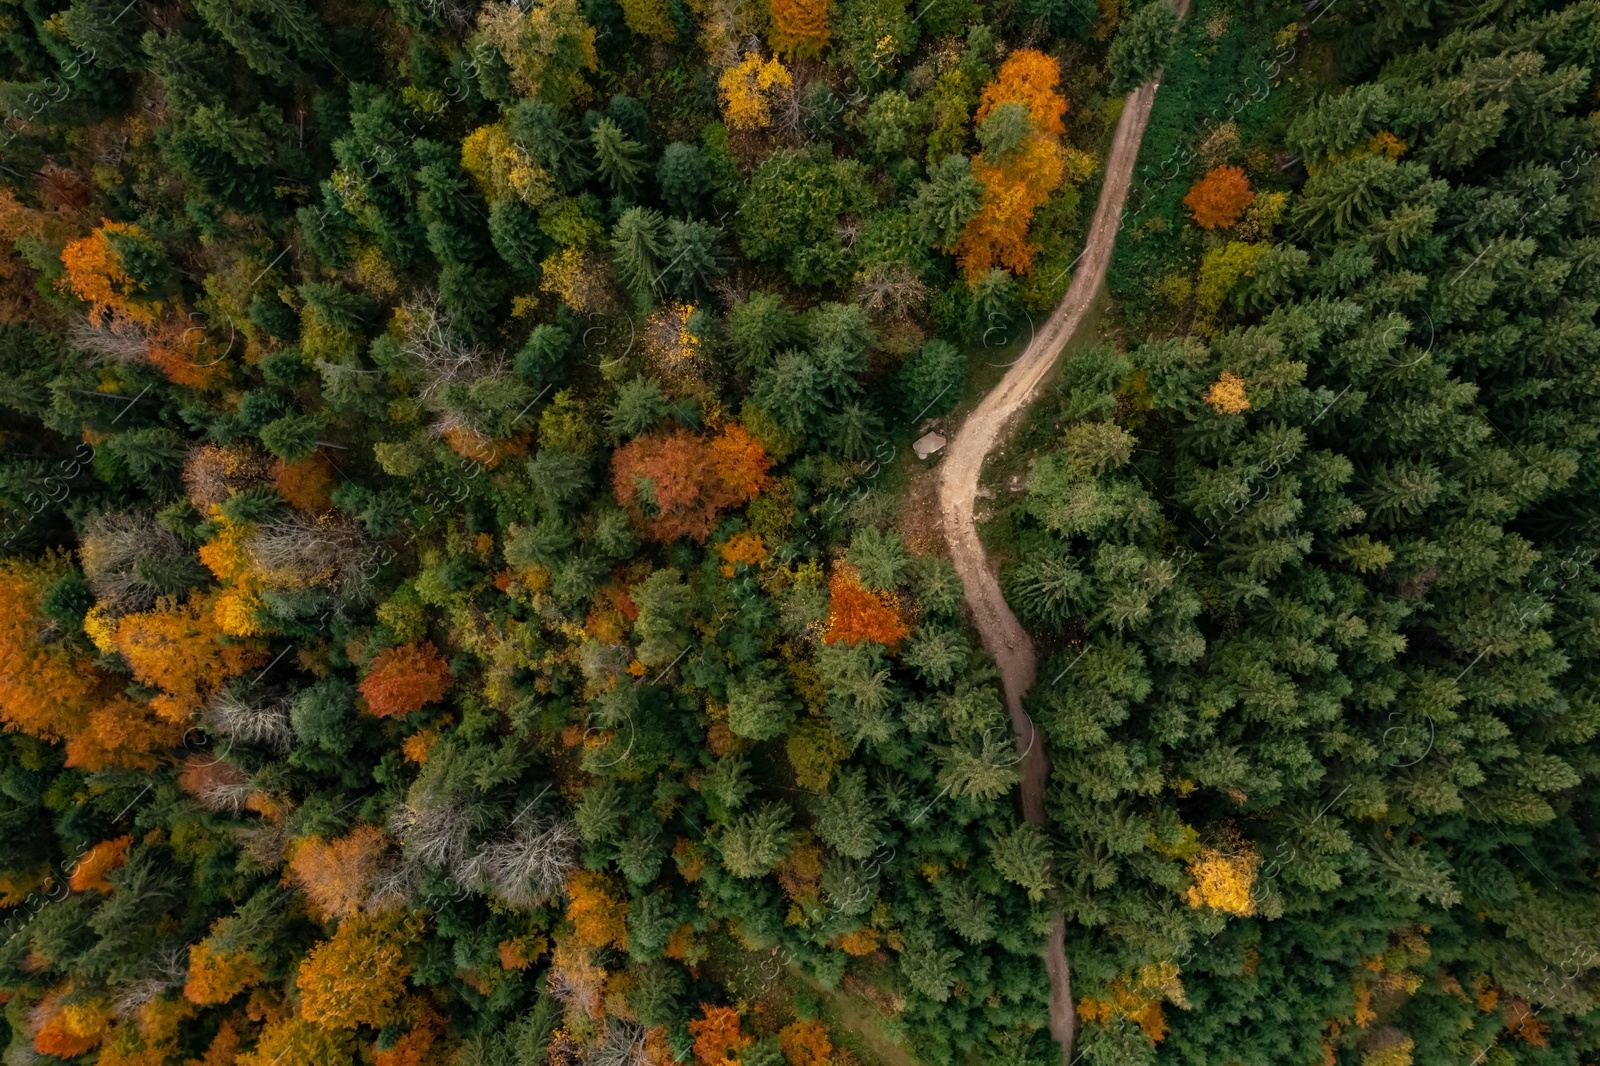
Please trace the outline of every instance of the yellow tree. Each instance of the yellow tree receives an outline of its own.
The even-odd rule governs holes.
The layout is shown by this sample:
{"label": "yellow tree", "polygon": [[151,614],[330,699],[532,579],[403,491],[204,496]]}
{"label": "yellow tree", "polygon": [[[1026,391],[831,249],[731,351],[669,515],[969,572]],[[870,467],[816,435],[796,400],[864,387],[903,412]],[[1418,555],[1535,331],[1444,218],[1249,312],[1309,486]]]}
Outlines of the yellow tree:
{"label": "yellow tree", "polygon": [[301,1017],[317,1026],[330,1029],[352,1029],[363,1025],[379,1028],[397,1019],[411,969],[404,959],[401,924],[394,919],[357,914],[343,920],[332,938],[315,946],[301,964],[298,973]]}
{"label": "yellow tree", "polygon": [[755,130],[765,128],[772,121],[771,108],[779,92],[792,86],[792,78],[787,68],[776,58],[764,61],[753,49],[738,65],[723,72],[719,82],[724,118],[730,128],[738,130]]}

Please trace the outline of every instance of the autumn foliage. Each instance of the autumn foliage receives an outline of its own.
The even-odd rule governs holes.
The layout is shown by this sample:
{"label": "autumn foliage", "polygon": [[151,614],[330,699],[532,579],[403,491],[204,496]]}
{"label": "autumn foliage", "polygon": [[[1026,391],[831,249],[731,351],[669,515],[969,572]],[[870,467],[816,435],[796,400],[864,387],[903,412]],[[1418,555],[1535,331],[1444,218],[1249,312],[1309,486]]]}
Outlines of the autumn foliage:
{"label": "autumn foliage", "polygon": [[772,41],[777,50],[789,55],[817,56],[827,46],[831,34],[828,18],[830,0],[772,0],[770,7],[774,30]]}
{"label": "autumn foliage", "polygon": [[329,507],[336,482],[328,462],[320,452],[314,452],[310,457],[292,464],[277,460],[272,467],[271,476],[274,485],[292,507],[305,510],[320,511]]}
{"label": "autumn foliage", "polygon": [[571,878],[566,886],[569,903],[565,917],[573,923],[576,937],[584,946],[595,948],[611,945],[625,950],[627,940],[626,919],[629,903],[614,893],[603,875],[592,871],[580,871]]}
{"label": "autumn foliage", "polygon": [[1204,402],[1222,414],[1232,415],[1239,414],[1251,407],[1245,386],[1242,380],[1232,373],[1224,371],[1217,382],[1207,388],[1203,396]]}
{"label": "autumn foliage", "polygon": [[780,1048],[790,1066],[828,1066],[833,1050],[833,1046],[821,1021],[816,1019],[799,1020],[784,1027],[779,1033]]}
{"label": "autumn foliage", "polygon": [[108,879],[109,873],[125,864],[132,837],[125,835],[120,837],[97,844],[82,856],[74,867],[70,880],[72,891],[96,890],[108,894],[112,887]]}
{"label": "autumn foliage", "polygon": [[1219,166],[1210,171],[1190,189],[1183,202],[1191,210],[1196,224],[1206,229],[1228,228],[1240,220],[1255,200],[1255,195],[1243,170],[1236,166]]}
{"label": "autumn foliage", "polygon": [[1189,873],[1194,882],[1185,894],[1191,907],[1198,908],[1204,906],[1235,915],[1247,916],[1256,912],[1256,902],[1251,889],[1261,862],[1260,855],[1251,847],[1241,844],[1224,850],[1212,847],[1202,848],[1189,862]]}
{"label": "autumn foliage", "polygon": [[358,824],[343,836],[326,841],[316,836],[307,838],[294,846],[289,865],[290,872],[309,900],[316,915],[325,920],[346,918],[356,913],[360,908],[385,846],[383,830],[369,824]]}
{"label": "autumn foliage", "polygon": [[772,122],[771,108],[778,98],[778,94],[792,85],[792,78],[787,68],[776,58],[763,61],[758,52],[751,50],[739,64],[724,71],[719,80],[719,86],[724,118],[731,130],[761,130]]}
{"label": "autumn foliage", "polygon": [[613,455],[613,486],[617,498],[635,522],[651,538],[667,542],[685,536],[703,544],[719,514],[754,499],[770,483],[771,458],[742,424],[728,423],[719,434],[708,439],[681,428],[644,434],[618,449]]}
{"label": "autumn foliage", "polygon": [[50,558],[39,564],[13,559],[0,564],[0,718],[8,732],[23,732],[52,742],[77,733],[85,727],[98,684],[94,676],[82,668],[63,641],[41,642],[40,634],[49,623],[39,608],[46,589],[67,570],[64,558]]}
{"label": "autumn foliage", "polygon": [[383,651],[373,661],[359,688],[371,713],[379,717],[408,714],[442,698],[452,686],[454,680],[445,661],[430,641],[403,645]]}
{"label": "autumn foliage", "polygon": [[403,997],[411,967],[405,962],[402,949],[403,939],[393,921],[359,914],[343,920],[332,938],[315,946],[302,962],[298,972],[298,986],[301,996],[301,1014],[304,1019],[322,1028],[353,1028],[363,1025],[380,1027],[393,1019],[395,1009]]}
{"label": "autumn foliage", "polygon": [[174,721],[185,721],[230,679],[267,663],[266,649],[256,642],[229,640],[215,614],[213,598],[196,596],[181,604],[166,601],[153,610],[124,616],[117,625],[114,640],[139,682],[163,690],[150,703],[160,714]]}
{"label": "autumn foliage", "polygon": [[211,1005],[227,1002],[239,993],[260,983],[264,977],[262,969],[247,951],[237,951],[227,954],[214,952],[209,940],[203,940],[189,948],[189,973],[182,993],[190,1002],[200,1005]]}
{"label": "autumn foliage", "polygon": [[973,159],[974,174],[986,187],[978,213],[968,222],[954,249],[966,279],[971,283],[998,266],[1017,274],[1028,273],[1036,246],[1027,239],[1034,213],[1062,183],[1066,172],[1065,157],[1059,141],[1067,101],[1058,91],[1059,63],[1035,49],[1019,49],[1003,65],[996,80],[984,89],[977,118],[981,122],[995,106],[1008,102],[1022,103],[1028,110],[1033,132],[1013,154],[1002,160],[989,159],[983,152]]}
{"label": "autumn foliage", "polygon": [[738,1012],[730,1007],[717,1007],[702,1003],[702,1018],[689,1021],[688,1027],[694,1039],[693,1054],[697,1066],[718,1066],[723,1063],[737,1061],[739,1050],[753,1042],[751,1038],[743,1033]]}
{"label": "autumn foliage", "polygon": [[90,322],[98,326],[110,316],[120,316],[145,325],[153,325],[158,317],[156,308],[139,300],[139,285],[126,271],[122,257],[109,238],[110,234],[136,238],[142,234],[138,226],[102,219],[102,226],[85,237],[69,242],[62,251],[61,259],[66,272],[61,287],[92,305],[89,314]]}
{"label": "autumn foliage", "polygon": [[1187,1010],[1189,1003],[1180,982],[1177,966],[1169,961],[1143,966],[1131,974],[1120,975],[1110,981],[1105,996],[1082,998],[1078,1004],[1078,1013],[1081,1020],[1108,1024],[1117,1019],[1125,1019],[1139,1026],[1144,1035],[1153,1042],[1160,1043],[1166,1034],[1168,1026],[1162,1003],[1167,1000]]}
{"label": "autumn foliage", "polygon": [[872,641],[893,647],[908,635],[910,628],[900,615],[896,601],[891,594],[864,588],[854,567],[840,566],[830,580],[830,611],[826,630],[823,638],[826,643],[844,643],[853,646],[864,641]]}

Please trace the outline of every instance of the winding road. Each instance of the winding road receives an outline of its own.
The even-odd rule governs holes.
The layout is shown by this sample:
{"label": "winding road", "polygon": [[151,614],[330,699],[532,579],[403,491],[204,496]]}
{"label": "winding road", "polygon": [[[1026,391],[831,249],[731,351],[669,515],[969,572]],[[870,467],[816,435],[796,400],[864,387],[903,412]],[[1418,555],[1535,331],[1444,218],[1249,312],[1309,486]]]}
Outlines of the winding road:
{"label": "winding road", "polygon": [[[1036,728],[1022,707],[1023,696],[1035,681],[1036,665],[1032,643],[1006,602],[977,533],[974,510],[982,467],[989,454],[1006,438],[1084,318],[1106,275],[1138,153],[1160,80],[1160,71],[1154,79],[1128,94],[1112,142],[1103,185],[1083,255],[1066,294],[1020,358],[961,424],[939,469],[938,500],[944,534],[983,642],[997,662],[1021,764],[1021,793],[1025,821],[1048,829],[1043,801],[1050,768]],[[1064,949],[1065,918],[1057,913],[1043,953],[1050,981],[1050,1029],[1070,1065],[1076,1024],[1069,965]],[[1180,19],[1187,9],[1188,0],[1176,3]]]}

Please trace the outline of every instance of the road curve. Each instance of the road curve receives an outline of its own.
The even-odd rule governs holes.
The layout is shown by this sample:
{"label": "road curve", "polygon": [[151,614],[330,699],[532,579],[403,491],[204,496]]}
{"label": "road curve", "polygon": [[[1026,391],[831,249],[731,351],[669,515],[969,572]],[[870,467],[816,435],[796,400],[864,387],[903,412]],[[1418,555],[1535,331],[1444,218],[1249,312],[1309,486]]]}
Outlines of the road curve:
{"label": "road curve", "polygon": [[[1035,680],[1036,662],[1030,639],[1006,603],[996,575],[991,570],[976,529],[974,507],[982,465],[1033,400],[1039,386],[1082,321],[1105,276],[1142,139],[1161,77],[1157,77],[1128,95],[1112,140],[1101,193],[1083,253],[1065,296],[1000,383],[983,398],[958,429],[939,471],[938,495],[943,531],[984,645],[997,661],[1020,759],[1023,815],[1026,821],[1045,828],[1044,791],[1050,771],[1043,744],[1021,701]],[[1064,1061],[1070,1063],[1077,1022],[1064,946],[1065,919],[1057,913],[1043,953],[1051,985],[1050,1024],[1052,1037],[1062,1045]],[[1178,0],[1180,18],[1188,0]]]}

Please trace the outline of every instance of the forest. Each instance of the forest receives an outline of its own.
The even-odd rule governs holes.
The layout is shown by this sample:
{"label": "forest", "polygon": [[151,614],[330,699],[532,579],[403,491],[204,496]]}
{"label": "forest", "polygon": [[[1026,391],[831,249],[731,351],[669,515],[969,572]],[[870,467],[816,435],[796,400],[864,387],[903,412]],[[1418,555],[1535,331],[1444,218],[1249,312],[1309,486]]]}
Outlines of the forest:
{"label": "forest", "polygon": [[[463,0],[0,0],[0,1046],[6,1066],[1588,1066],[1600,1062],[1600,630],[1600,0]],[[1035,343],[1087,261],[1096,203],[1128,184],[1097,309],[986,470],[974,512],[1006,600],[1039,656],[1022,737],[941,528],[929,432],[947,437]],[[1109,165],[1120,123],[1154,86],[1131,183]],[[1018,801],[1035,748],[1049,758],[1042,825]],[[1045,961],[1059,921],[1071,974],[1064,1020]]]}

